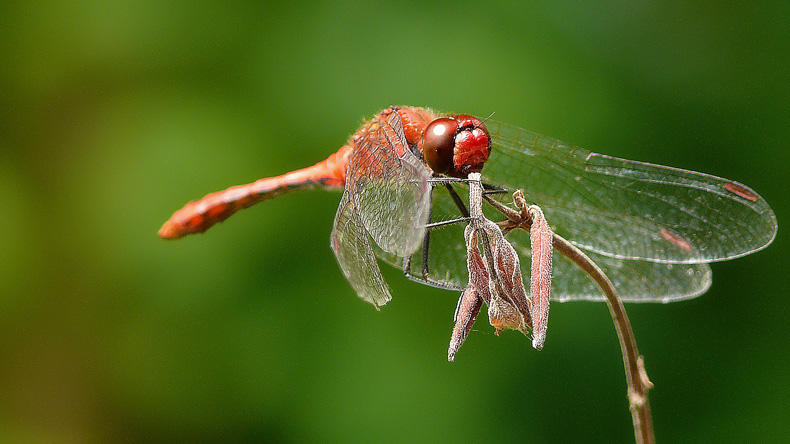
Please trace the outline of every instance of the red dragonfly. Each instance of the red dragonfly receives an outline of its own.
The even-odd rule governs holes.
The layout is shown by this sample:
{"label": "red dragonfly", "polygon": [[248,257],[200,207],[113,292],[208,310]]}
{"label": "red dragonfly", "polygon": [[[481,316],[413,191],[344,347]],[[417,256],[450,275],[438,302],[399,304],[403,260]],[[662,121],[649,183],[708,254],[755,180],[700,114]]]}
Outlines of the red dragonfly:
{"label": "red dragonfly", "polygon": [[[364,124],[342,148],[314,166],[207,195],[175,212],[159,231],[161,238],[172,239],[202,232],[241,209],[289,191],[315,187],[344,190],[331,233],[331,246],[344,274],[360,298],[378,307],[392,299],[374,256],[402,268],[410,279],[442,288],[462,290],[467,282],[466,252],[462,223],[451,223],[467,217],[463,177],[472,172],[480,172],[487,188],[507,196],[519,188],[542,209],[553,230],[586,252],[610,278],[625,302],[666,302],[694,297],[706,292],[711,282],[710,262],[735,258],[766,248],[778,231],[775,215],[764,199],[746,185],[706,174],[597,154],[520,128],[467,115],[438,114],[428,109],[413,107],[389,107]],[[606,300],[592,281],[567,259],[555,254],[552,300]],[[529,237],[514,229],[507,238],[522,258],[531,255]],[[522,266],[523,275],[529,280],[529,266]]]}

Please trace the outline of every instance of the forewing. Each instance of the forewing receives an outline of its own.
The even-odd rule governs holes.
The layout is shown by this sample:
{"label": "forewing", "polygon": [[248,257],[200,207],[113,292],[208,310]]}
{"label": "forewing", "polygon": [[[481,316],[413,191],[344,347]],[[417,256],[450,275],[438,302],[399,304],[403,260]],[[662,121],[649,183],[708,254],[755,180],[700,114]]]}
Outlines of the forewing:
{"label": "forewing", "polygon": [[[601,268],[613,283],[623,301],[632,302],[668,302],[696,297],[706,291],[711,283],[711,270],[707,264],[676,264],[616,258],[588,252],[588,256]],[[460,291],[467,285],[466,252],[463,240],[464,222],[431,229],[429,259],[429,276],[432,280],[443,282],[446,287]],[[553,256],[553,263],[551,299],[557,301],[589,300],[594,301],[604,301],[605,297],[595,283],[580,269],[567,258],[556,252]],[[530,280],[531,249],[528,233],[522,230],[513,230],[506,237],[521,257],[522,276],[525,282]],[[438,187],[433,194],[433,222],[459,217],[458,210],[446,191]],[[411,274],[416,280],[421,280],[422,258],[421,250],[411,256]],[[377,255],[389,263],[399,268],[403,263],[395,256],[378,250]],[[502,220],[501,216],[487,208],[486,214],[493,220]],[[460,196],[464,197],[467,192],[466,187],[455,185]]]}
{"label": "forewing", "polygon": [[[615,258],[588,252],[589,258],[599,266],[607,277],[611,280],[621,299],[626,302],[657,302],[664,303],[693,298],[702,294],[711,286],[712,274],[709,265],[705,263],[693,264],[677,264]],[[553,258],[553,274],[551,299],[562,302],[575,300],[606,301],[605,297],[596,283],[577,266],[566,257],[555,251]],[[529,236],[522,230],[514,230],[506,237],[526,263],[531,255]],[[530,269],[522,265],[525,281],[529,279]]]}
{"label": "forewing", "polygon": [[494,141],[490,158],[483,170],[483,180],[505,188],[511,193],[517,189],[524,189],[527,198],[541,207],[554,231],[584,250],[620,259],[638,259],[668,263],[700,263],[734,258],[762,249],[774,239],[777,227],[775,215],[763,198],[744,185],[706,174],[596,154],[532,132],[498,122],[487,121],[486,125]]}
{"label": "forewing", "polygon": [[349,192],[345,190],[337,211],[331,235],[331,245],[343,274],[361,299],[372,304],[377,308],[386,304],[391,298],[387,285],[382,276],[374,255],[369,237],[358,215],[354,204],[350,198]]}
{"label": "forewing", "polygon": [[349,164],[346,187],[364,227],[381,249],[399,256],[408,256],[418,248],[424,236],[424,228],[429,215],[429,171],[410,150],[405,138],[399,114],[393,111],[385,121],[380,117],[377,123],[370,124],[355,143]]}

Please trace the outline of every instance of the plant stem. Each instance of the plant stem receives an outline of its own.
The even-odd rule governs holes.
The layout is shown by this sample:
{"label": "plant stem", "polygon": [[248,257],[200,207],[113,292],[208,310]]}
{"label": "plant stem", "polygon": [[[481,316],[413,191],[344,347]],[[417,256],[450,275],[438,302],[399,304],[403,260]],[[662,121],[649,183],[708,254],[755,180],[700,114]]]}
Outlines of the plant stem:
{"label": "plant stem", "polygon": [[652,386],[644,369],[644,359],[638,352],[636,341],[624,307],[611,282],[599,267],[587,256],[583,252],[566,240],[558,235],[554,234],[553,239],[554,248],[572,261],[590,276],[598,285],[607,297],[607,302],[618,336],[622,352],[628,388],[628,396],[636,440],[637,444],[651,444],[655,442],[648,395],[648,391]]}
{"label": "plant stem", "polygon": [[[628,392],[628,396],[636,440],[636,444],[654,444],[655,440],[648,395],[648,391],[653,385],[649,380],[644,368],[644,358],[639,355],[635,338],[624,307],[612,283],[600,268],[583,252],[568,241],[555,233],[553,233],[552,243],[554,248],[582,269],[601,289],[607,298],[607,302],[619,340],[624,363]],[[505,232],[515,228],[522,228],[529,232],[530,218],[521,213],[515,211],[484,195],[485,200],[509,219],[506,223]]]}

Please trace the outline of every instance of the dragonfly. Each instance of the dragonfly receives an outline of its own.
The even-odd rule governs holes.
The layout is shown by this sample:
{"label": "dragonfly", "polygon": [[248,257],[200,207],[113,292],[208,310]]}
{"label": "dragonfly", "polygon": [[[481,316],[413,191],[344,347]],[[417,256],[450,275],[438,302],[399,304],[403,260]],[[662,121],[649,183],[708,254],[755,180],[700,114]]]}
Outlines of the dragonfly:
{"label": "dragonfly", "polygon": [[[161,228],[158,236],[169,240],[204,231],[238,211],[256,203],[297,189],[322,188],[342,191],[329,242],[343,273],[359,297],[379,309],[392,298],[376,259],[398,267],[412,280],[431,286],[458,291],[468,285],[467,260],[463,221],[468,217],[467,174],[479,172],[486,192],[499,199],[519,190],[542,209],[552,230],[585,252],[611,280],[624,302],[668,302],[693,298],[705,292],[711,285],[710,263],[739,257],[761,250],[770,244],[778,231],[775,214],[761,196],[744,184],[707,174],[599,154],[507,124],[463,114],[442,114],[425,108],[392,105],[365,123],[338,151],[312,166],[212,193],[179,209]],[[552,301],[606,300],[595,283],[570,260],[554,252],[551,297]],[[521,257],[531,257],[530,236],[514,229],[506,238]],[[502,217],[493,208],[486,208],[487,218]],[[522,261],[522,273],[528,282],[530,267]]]}

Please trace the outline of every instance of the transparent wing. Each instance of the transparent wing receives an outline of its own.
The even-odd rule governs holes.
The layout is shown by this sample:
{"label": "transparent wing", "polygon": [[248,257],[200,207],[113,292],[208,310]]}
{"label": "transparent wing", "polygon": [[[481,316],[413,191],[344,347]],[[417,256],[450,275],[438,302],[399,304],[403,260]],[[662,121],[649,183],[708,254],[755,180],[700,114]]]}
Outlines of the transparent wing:
{"label": "transparent wing", "polygon": [[[707,290],[711,282],[711,270],[707,264],[671,264],[640,260],[616,258],[589,252],[590,258],[599,265],[613,283],[622,300],[630,302],[668,302],[696,297]],[[466,252],[463,240],[464,222],[431,229],[428,260],[429,277],[459,291],[465,287],[467,282]],[[589,300],[602,302],[605,298],[595,283],[567,258],[555,252],[553,259],[552,299],[558,301]],[[458,218],[459,211],[445,190],[438,188],[433,192],[433,222]],[[506,236],[521,257],[522,273],[525,281],[529,281],[531,252],[528,233],[522,230],[514,230]],[[416,280],[421,280],[422,255],[419,251],[411,257],[411,274]],[[396,267],[402,267],[402,259],[381,250],[375,250],[379,257]],[[464,185],[455,185],[459,194],[466,202],[467,189]],[[493,220],[503,219],[485,205],[487,215]]]}
{"label": "transparent wing", "polygon": [[380,117],[367,125],[356,140],[349,162],[344,193],[336,215],[331,237],[331,245],[344,275],[360,298],[378,307],[387,303],[391,297],[375,258],[370,238],[374,240],[378,248],[394,256],[409,256],[419,247],[424,236],[430,205],[429,171],[410,150],[404,134],[399,114],[393,111],[385,118]]}
{"label": "transparent wing", "polygon": [[666,263],[701,263],[735,258],[762,249],[774,239],[777,227],[775,215],[766,202],[755,192],[744,185],[713,176],[680,169],[621,159],[594,153],[520,128],[488,120],[486,125],[494,141],[490,158],[483,170],[483,180],[505,188],[511,193],[517,189],[524,189],[527,197],[542,208],[549,223],[556,232],[584,250],[619,259],[637,259]]}
{"label": "transparent wing", "polygon": [[377,308],[386,304],[391,298],[387,285],[382,276],[374,255],[369,237],[359,218],[355,205],[350,199],[348,191],[345,191],[337,211],[331,235],[331,245],[343,274],[361,299],[372,304]]}
{"label": "transparent wing", "polygon": [[[670,302],[692,298],[703,294],[711,285],[712,275],[709,265],[705,263],[693,264],[677,264],[615,258],[592,253],[587,253],[591,260],[596,263],[611,280],[621,299],[626,302]],[[555,252],[553,258],[552,300],[562,301],[584,300],[597,301],[606,301],[605,297],[595,282],[565,256]],[[528,234],[521,229],[510,233],[507,238],[522,257],[531,257]],[[529,279],[529,266],[522,264],[522,270],[525,281]]]}
{"label": "transparent wing", "polygon": [[408,256],[418,248],[424,235],[424,227],[428,218],[430,204],[429,185],[429,171],[410,150],[404,135],[400,115],[394,111],[386,120],[379,119],[378,123],[371,124],[356,142],[349,164],[346,187],[366,230],[383,250],[401,256]]}

